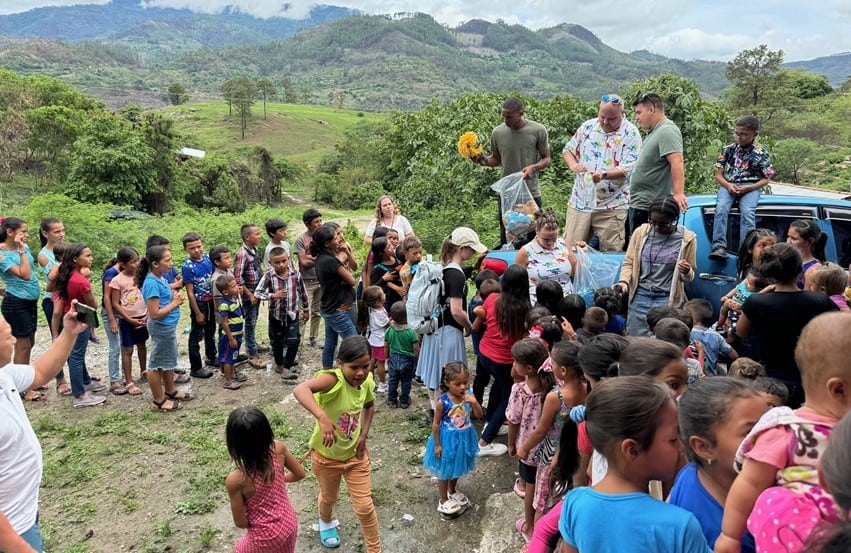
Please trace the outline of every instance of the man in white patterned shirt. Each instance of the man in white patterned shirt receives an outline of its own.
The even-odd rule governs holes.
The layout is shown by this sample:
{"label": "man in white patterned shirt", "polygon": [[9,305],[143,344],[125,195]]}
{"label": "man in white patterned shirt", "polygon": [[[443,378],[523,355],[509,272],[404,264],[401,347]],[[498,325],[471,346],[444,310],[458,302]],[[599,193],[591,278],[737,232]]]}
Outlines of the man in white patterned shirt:
{"label": "man in white patterned shirt", "polygon": [[630,174],[641,150],[642,140],[637,127],[625,118],[622,98],[612,94],[602,95],[598,116],[582,124],[565,146],[562,156],[567,165],[576,175],[567,211],[564,238],[566,242],[590,241],[593,232],[600,238],[600,251],[622,251],[625,239],[625,225],[628,211]]}

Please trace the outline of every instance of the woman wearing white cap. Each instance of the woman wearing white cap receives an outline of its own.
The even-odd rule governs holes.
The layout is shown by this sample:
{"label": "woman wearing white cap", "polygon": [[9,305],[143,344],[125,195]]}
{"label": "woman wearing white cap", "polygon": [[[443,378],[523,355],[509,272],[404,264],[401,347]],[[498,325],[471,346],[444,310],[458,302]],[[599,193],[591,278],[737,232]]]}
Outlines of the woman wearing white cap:
{"label": "woman wearing white cap", "polygon": [[467,315],[466,305],[467,289],[466,277],[461,267],[462,263],[470,259],[476,253],[483,253],[488,250],[480,241],[476,232],[466,227],[459,227],[443,240],[440,253],[440,261],[444,268],[443,273],[444,290],[441,299],[444,310],[438,321],[439,328],[432,334],[423,336],[416,373],[423,381],[428,390],[431,407],[433,410],[440,385],[442,367],[449,361],[460,361],[467,365],[464,337],[470,333],[472,325]]}

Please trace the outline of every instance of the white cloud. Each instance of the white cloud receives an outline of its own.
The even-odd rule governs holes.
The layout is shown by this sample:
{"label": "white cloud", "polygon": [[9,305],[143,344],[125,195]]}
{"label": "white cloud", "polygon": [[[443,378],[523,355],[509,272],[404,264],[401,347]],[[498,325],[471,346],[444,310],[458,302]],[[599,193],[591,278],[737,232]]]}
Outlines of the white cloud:
{"label": "white cloud", "polygon": [[655,52],[671,57],[683,59],[700,59],[729,60],[742,50],[756,46],[753,36],[738,34],[709,33],[699,29],[684,28],[653,39],[651,49]]}
{"label": "white cloud", "polygon": [[[598,36],[604,43],[623,51],[646,49],[669,56],[687,59],[729,59],[741,50],[765,43],[772,49],[783,49],[788,61],[812,58],[851,50],[851,34],[848,29],[851,18],[851,0],[819,0],[803,6],[800,0],[766,0],[762,2],[744,2],[740,0],[608,0],[602,1],[550,0],[472,0],[449,2],[438,0],[138,0],[149,7],[186,8],[205,13],[216,13],[228,6],[236,6],[244,12],[260,17],[280,16],[298,18],[306,17],[312,6],[319,3],[349,7],[373,14],[391,14],[407,12],[427,12],[441,23],[452,26],[474,18],[522,24],[533,29],[548,28],[565,22],[580,24]],[[46,5],[56,6],[83,3],[106,3],[110,0],[0,0],[0,14],[20,12]]]}

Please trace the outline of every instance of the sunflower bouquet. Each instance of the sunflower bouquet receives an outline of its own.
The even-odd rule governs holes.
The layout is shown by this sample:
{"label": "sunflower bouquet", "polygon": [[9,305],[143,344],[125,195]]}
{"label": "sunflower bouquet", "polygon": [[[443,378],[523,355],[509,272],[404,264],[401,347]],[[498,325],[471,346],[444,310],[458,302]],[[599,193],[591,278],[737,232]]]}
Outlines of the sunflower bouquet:
{"label": "sunflower bouquet", "polygon": [[477,133],[469,131],[462,134],[458,141],[457,148],[460,155],[465,158],[477,158],[482,154],[483,148],[480,143]]}

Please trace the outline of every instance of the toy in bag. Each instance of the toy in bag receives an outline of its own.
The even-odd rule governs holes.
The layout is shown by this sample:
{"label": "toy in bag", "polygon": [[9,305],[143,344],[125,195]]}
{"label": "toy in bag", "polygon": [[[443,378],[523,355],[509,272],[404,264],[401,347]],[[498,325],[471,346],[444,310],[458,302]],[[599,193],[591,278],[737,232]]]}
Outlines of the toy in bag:
{"label": "toy in bag", "polygon": [[603,254],[590,247],[578,248],[575,253],[577,261],[574,279],[574,288],[577,294],[582,296],[587,305],[592,305],[594,293],[598,289],[612,286],[617,280],[621,267],[619,256]]}
{"label": "toy in bag", "polygon": [[506,176],[491,185],[491,189],[499,194],[503,224],[508,242],[513,242],[517,240],[524,240],[533,228],[534,214],[538,211],[538,207],[527,186],[522,172],[517,172]]}
{"label": "toy in bag", "polygon": [[443,293],[443,266],[439,263],[424,260],[419,263],[407,294],[406,309],[409,327],[420,335],[431,334],[438,328],[438,319],[444,307],[440,303]]}

